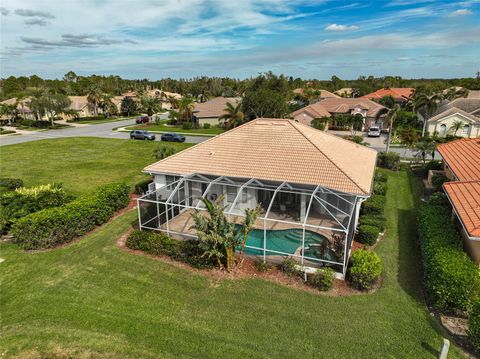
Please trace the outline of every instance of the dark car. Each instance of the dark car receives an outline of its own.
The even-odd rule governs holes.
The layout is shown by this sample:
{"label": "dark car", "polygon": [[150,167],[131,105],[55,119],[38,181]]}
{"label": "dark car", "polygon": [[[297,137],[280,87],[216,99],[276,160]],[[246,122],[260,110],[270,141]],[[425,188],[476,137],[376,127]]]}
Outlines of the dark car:
{"label": "dark car", "polygon": [[136,119],[136,123],[138,124],[142,124],[149,123],[149,117],[147,116],[141,116],[143,117],[139,117]]}
{"label": "dark car", "polygon": [[179,134],[173,133],[166,133],[161,135],[161,139],[162,141],[175,142],[185,142],[185,136]]}
{"label": "dark car", "polygon": [[141,130],[130,131],[130,139],[150,140],[155,140],[155,135],[147,131]]}

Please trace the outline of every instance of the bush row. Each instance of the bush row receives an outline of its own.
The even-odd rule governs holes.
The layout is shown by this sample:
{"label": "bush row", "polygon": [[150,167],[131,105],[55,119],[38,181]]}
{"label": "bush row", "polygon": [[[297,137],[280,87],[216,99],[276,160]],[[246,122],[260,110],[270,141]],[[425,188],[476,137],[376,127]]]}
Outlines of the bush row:
{"label": "bush row", "polygon": [[454,310],[467,311],[471,309],[473,304],[480,296],[480,279],[479,270],[463,250],[460,236],[450,218],[451,211],[443,194],[438,193],[432,196],[428,202],[421,204],[418,215],[418,233],[422,255],[425,287],[432,304],[440,311],[450,311]]}
{"label": "bush row", "polygon": [[97,225],[105,223],[118,210],[128,205],[129,201],[129,186],[122,184],[112,184],[99,187],[93,194],[86,196],[80,198],[61,206],[42,210],[28,215],[16,221],[11,230],[16,242],[24,249],[31,249],[50,248],[60,244],[68,242],[86,233],[91,230]]}
{"label": "bush row", "polygon": [[176,260],[184,262],[196,268],[212,268],[215,264],[208,258],[203,256],[203,252],[195,240],[179,241],[173,239],[169,236],[161,232],[145,231],[135,230],[128,236],[126,243],[127,248],[136,250],[140,250],[146,253],[154,255],[166,255],[171,257]]}
{"label": "bush row", "polygon": [[46,208],[50,208],[60,206],[74,199],[65,192],[61,185],[53,184],[48,184],[35,187],[27,188],[24,187],[18,188],[14,191],[6,192],[0,195],[0,232],[5,233],[15,221],[30,214]]}
{"label": "bush row", "polygon": [[21,179],[15,178],[0,178],[0,187],[6,190],[14,190],[23,186],[23,182]]}

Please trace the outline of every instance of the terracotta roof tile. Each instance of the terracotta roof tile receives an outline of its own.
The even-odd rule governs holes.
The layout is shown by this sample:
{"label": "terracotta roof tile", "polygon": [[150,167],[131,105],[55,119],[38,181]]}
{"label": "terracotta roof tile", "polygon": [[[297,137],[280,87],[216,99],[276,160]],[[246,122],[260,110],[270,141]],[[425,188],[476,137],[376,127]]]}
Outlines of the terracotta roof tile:
{"label": "terracotta roof tile", "polygon": [[463,181],[480,180],[480,138],[474,138],[472,139],[462,139],[439,145],[437,149],[447,164],[458,179],[458,180]]}
{"label": "terracotta roof tile", "polygon": [[362,97],[362,98],[373,99],[380,99],[385,96],[391,96],[395,99],[405,100],[409,99],[412,95],[414,91],[414,88],[384,88],[376,91],[363,96]]}
{"label": "terracotta roof tile", "polygon": [[219,117],[223,114],[226,107],[227,103],[231,103],[235,105],[240,101],[238,98],[217,97],[203,103],[196,103],[193,111],[195,116],[199,118],[210,118]]}
{"label": "terracotta roof tile", "polygon": [[444,189],[465,229],[470,237],[480,237],[480,181],[468,181],[464,182],[448,182],[443,185]]}
{"label": "terracotta roof tile", "polygon": [[319,103],[330,113],[348,113],[356,107],[360,106],[363,108],[367,109],[367,117],[376,117],[379,113],[385,109],[385,107],[375,102],[368,99],[362,98],[324,98]]}
{"label": "terracotta roof tile", "polygon": [[256,178],[261,180],[284,181],[300,184],[320,185],[343,192],[360,195],[370,195],[376,160],[376,151],[288,119],[257,119],[185,150],[149,166],[143,170],[149,173],[165,173],[185,175],[196,173],[246,178]]}
{"label": "terracotta roof tile", "polygon": [[305,112],[315,118],[325,117],[329,117],[331,116],[329,112],[319,103],[314,103],[316,104],[309,105],[291,113],[289,117],[294,117]]}

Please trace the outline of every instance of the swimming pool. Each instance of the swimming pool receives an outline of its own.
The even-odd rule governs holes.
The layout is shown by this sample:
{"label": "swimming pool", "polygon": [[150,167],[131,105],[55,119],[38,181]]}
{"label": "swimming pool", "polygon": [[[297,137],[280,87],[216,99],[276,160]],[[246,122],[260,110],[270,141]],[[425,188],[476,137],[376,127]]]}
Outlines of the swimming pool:
{"label": "swimming pool", "polygon": [[[279,255],[279,253],[269,252],[269,250],[291,254],[296,254],[301,255],[301,251],[296,252],[302,245],[302,238],[303,230],[299,228],[281,230],[266,230],[266,255]],[[307,230],[305,230],[305,252],[303,256],[318,259],[335,260],[334,252],[327,248],[324,251],[322,244],[326,244],[326,237],[318,233]],[[245,248],[245,253],[253,255],[263,255],[264,241],[264,230],[260,229],[252,229],[247,238],[246,246],[255,247],[262,249]]]}

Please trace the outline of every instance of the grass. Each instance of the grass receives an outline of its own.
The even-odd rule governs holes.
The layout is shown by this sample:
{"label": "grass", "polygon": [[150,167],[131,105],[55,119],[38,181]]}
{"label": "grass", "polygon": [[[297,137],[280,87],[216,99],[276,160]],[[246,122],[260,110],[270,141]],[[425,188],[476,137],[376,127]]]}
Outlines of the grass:
{"label": "grass", "polygon": [[113,116],[106,118],[103,116],[96,116],[98,117],[94,117],[88,118],[88,117],[77,120],[71,120],[66,122],[68,123],[89,124],[99,124],[113,122],[131,119],[132,119],[136,118],[134,117],[136,116],[124,117]]}
{"label": "grass", "polygon": [[201,128],[197,129],[192,129],[188,130],[178,127],[168,126],[162,123],[158,125],[154,124],[130,126],[125,128],[127,130],[137,130],[135,129],[147,130],[151,132],[174,132],[183,134],[194,135],[216,135],[224,132],[225,130],[221,128],[216,127],[212,127],[208,129]]}
{"label": "grass", "polygon": [[[23,179],[26,186],[30,186],[54,182],[63,183],[65,188],[70,192],[77,195],[88,193],[95,187],[102,184],[114,182],[125,182],[132,185],[146,176],[140,172],[145,166],[153,162],[152,152],[157,147],[158,143],[147,141],[132,141],[120,139],[111,139],[84,137],[35,141],[0,147],[0,172],[2,177],[17,177]],[[183,149],[189,146],[188,144],[169,143],[168,145],[178,149]]]}
{"label": "grass", "polygon": [[[376,250],[384,261],[384,286],[375,294],[346,297],[332,297],[315,295],[256,278],[241,280],[213,280],[147,257],[131,254],[116,248],[116,241],[136,220],[136,211],[128,212],[93,234],[67,247],[45,252],[24,253],[11,243],[0,243],[0,249],[5,262],[1,263],[2,293],[0,300],[2,311],[2,333],[0,347],[7,356],[33,348],[43,351],[52,346],[105,353],[114,353],[114,357],[171,358],[269,358],[274,357],[297,358],[317,357],[352,358],[436,358],[442,339],[441,330],[435,319],[427,313],[421,292],[415,236],[415,214],[419,189],[418,181],[406,172],[388,173],[387,216],[387,234]],[[67,162],[74,173],[76,161],[71,161],[71,153],[85,147],[78,144],[58,148],[59,158],[65,157],[62,171],[67,171]],[[103,160],[110,166],[110,157],[115,154],[115,143],[110,141],[106,145],[109,154],[97,159],[97,175],[103,179]],[[137,170],[143,166],[136,161],[115,164],[124,172]],[[460,351],[452,344],[449,358],[463,357]],[[58,169],[49,171],[53,181],[59,173]],[[39,169],[29,170],[31,180]],[[23,147],[17,147],[17,155],[22,155]],[[138,143],[137,151],[148,145]],[[41,169],[42,178],[48,179],[45,171]],[[44,142],[40,147],[44,149],[51,144]],[[99,156],[93,149],[90,156]],[[96,181],[92,171],[90,181]],[[16,177],[27,174],[26,170]]]}

